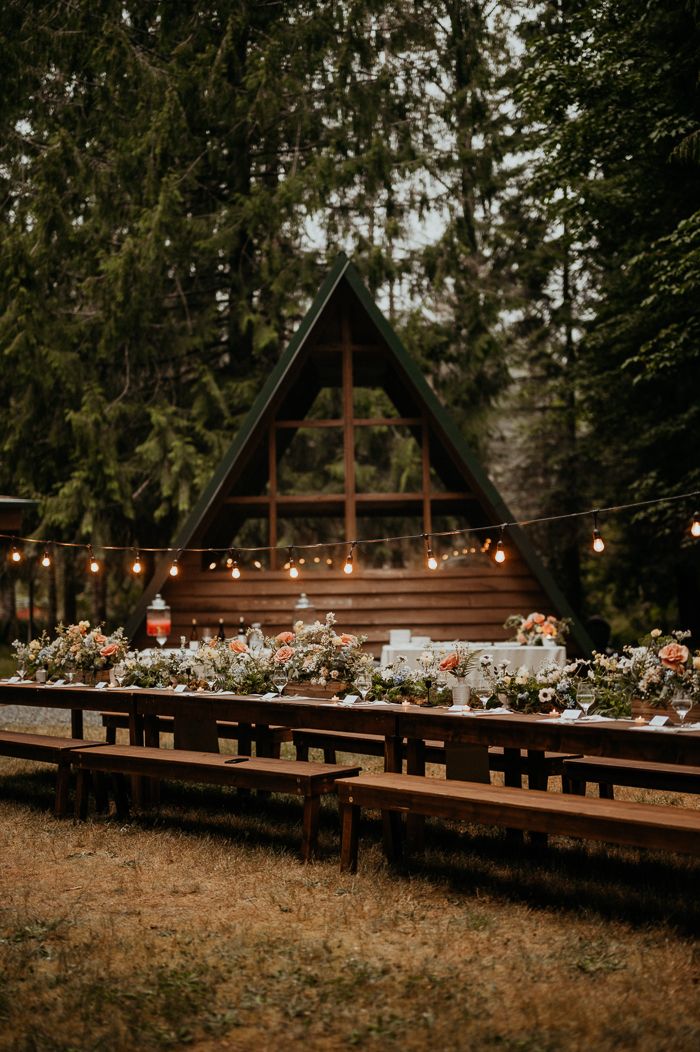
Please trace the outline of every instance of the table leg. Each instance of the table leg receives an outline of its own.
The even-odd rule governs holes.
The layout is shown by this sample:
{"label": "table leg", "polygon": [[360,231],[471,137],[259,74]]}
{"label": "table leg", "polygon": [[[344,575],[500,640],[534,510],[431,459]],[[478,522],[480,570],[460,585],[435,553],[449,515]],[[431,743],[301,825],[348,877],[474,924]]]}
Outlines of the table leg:
{"label": "table leg", "polygon": [[[131,745],[142,747],[144,746],[144,719],[133,710],[129,714],[129,741]],[[144,781],[141,776],[135,775],[131,777],[132,796],[132,800],[135,807],[142,807],[144,800]]]}
{"label": "table leg", "polygon": [[[544,759],[544,751],[528,749],[528,788],[534,790],[547,791],[548,779]],[[531,843],[537,848],[546,848],[548,840],[547,834],[543,832],[530,832],[529,837]]]}
{"label": "table leg", "polygon": [[303,861],[308,862],[317,853],[319,821],[320,795],[306,797],[304,802],[302,848]]}
{"label": "table leg", "polygon": [[71,736],[76,739],[84,739],[84,724],[83,709],[71,709]]}
{"label": "table leg", "polygon": [[357,869],[358,853],[358,839],[360,815],[360,808],[350,803],[341,805],[341,818],[342,831],[340,872],[356,873]]}
{"label": "table leg", "polygon": [[[407,739],[406,747],[407,773],[420,776],[425,776],[426,765],[425,756],[425,741],[418,739]],[[410,852],[419,853],[424,851],[425,816],[414,814],[407,814],[406,831],[407,845]]]}
{"label": "table leg", "polygon": [[[393,735],[387,735],[385,739],[384,754],[384,768],[386,772],[395,773],[402,773],[402,766],[403,738]],[[396,816],[388,811],[382,811],[384,848],[387,858],[393,859],[395,854],[395,846],[397,841]],[[400,834],[398,840],[400,846]]]}
{"label": "table leg", "polygon": [[[160,748],[160,737],[158,717],[154,715],[148,715],[143,718],[143,739],[145,747]],[[159,780],[154,778],[142,778],[143,804],[147,806],[157,806],[160,802],[160,792],[161,784]]]}
{"label": "table leg", "polygon": [[[251,723],[240,721],[238,723],[238,755],[252,756],[253,748],[253,727]],[[237,791],[240,796],[247,797],[251,796],[251,789],[239,787]]]}
{"label": "table leg", "polygon": [[[522,776],[521,753],[519,749],[511,748],[504,748],[504,781],[505,785],[511,787],[522,788]],[[513,844],[523,845],[523,831],[515,829],[506,829],[506,837],[507,841]]]}

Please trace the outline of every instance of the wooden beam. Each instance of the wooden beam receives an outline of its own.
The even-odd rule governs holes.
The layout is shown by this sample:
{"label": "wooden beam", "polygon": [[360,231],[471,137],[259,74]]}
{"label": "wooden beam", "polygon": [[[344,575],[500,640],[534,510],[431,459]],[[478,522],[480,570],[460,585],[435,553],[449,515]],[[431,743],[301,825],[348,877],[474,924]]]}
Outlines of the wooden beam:
{"label": "wooden beam", "polygon": [[[331,419],[320,419],[293,419],[276,421],[275,427],[279,429],[320,428],[339,428],[344,426],[343,418]],[[422,419],[418,417],[377,417],[375,418],[353,418],[353,427],[382,426],[399,426],[416,427],[422,424]]]}
{"label": "wooden beam", "polygon": [[353,364],[352,358],[353,350],[349,316],[347,305],[344,305],[341,321],[342,363],[342,383],[344,430],[345,505],[345,520],[346,540],[350,541],[356,538],[355,468],[354,417]]}
{"label": "wooden beam", "polygon": [[431,492],[429,430],[427,417],[424,413],[422,420],[421,439],[422,477],[423,505],[423,529],[425,534],[430,534],[432,530],[432,522],[430,492]]}
{"label": "wooden beam", "polygon": [[271,570],[277,570],[277,554],[275,550],[278,542],[277,521],[277,461],[276,438],[276,429],[273,421],[270,425],[268,436],[268,450],[269,506],[268,521],[269,525],[268,536],[268,543],[273,550],[270,553],[269,565]]}

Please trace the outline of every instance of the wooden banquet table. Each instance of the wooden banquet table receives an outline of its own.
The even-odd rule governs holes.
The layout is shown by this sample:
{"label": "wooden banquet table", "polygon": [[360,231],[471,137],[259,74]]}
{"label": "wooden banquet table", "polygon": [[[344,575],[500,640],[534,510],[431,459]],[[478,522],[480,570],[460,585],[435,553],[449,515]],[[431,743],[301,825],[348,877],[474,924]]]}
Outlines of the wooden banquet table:
{"label": "wooden banquet table", "polygon": [[[60,686],[0,682],[0,704],[71,709],[73,737],[83,737],[82,712],[108,710],[127,713],[130,723],[130,739],[134,745],[154,742],[153,726],[157,716],[173,716],[187,727],[193,748],[202,747],[217,751],[216,721],[237,721],[244,729],[271,725],[381,735],[385,740],[384,770],[400,772],[403,739],[407,739],[409,773],[421,773],[424,741],[444,741],[447,746],[500,746],[506,750],[506,783],[514,784],[515,759],[520,749],[527,749],[535,776],[529,784],[537,784],[536,766],[546,750],[674,764],[700,765],[700,730],[641,729],[631,721],[581,722],[550,721],[546,716],[518,714],[460,714],[445,709],[396,704],[357,703],[347,706],[320,699],[288,697],[273,700],[222,693],[178,693],[171,689],[121,688],[96,689],[84,686]],[[509,775],[509,753],[514,767]]]}

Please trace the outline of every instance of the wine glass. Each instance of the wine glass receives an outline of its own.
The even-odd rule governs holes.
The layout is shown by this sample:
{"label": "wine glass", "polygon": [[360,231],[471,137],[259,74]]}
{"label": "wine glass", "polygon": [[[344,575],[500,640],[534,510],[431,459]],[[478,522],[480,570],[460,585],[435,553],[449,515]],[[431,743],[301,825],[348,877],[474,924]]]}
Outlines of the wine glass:
{"label": "wine glass", "polygon": [[671,706],[678,715],[681,725],[683,725],[685,718],[692,707],[693,703],[690,697],[682,691],[678,691],[673,696],[671,700]]}
{"label": "wine glass", "polygon": [[114,676],[118,686],[121,688],[123,684],[126,674],[126,668],[122,663],[118,663],[114,669]]}
{"label": "wine glass", "polygon": [[481,703],[482,708],[485,710],[488,702],[490,700],[492,693],[491,681],[485,675],[479,675],[474,690],[476,695]]}
{"label": "wine glass", "polygon": [[67,660],[64,666],[66,678],[68,685],[72,684],[75,674],[75,665],[73,661]]}
{"label": "wine glass", "polygon": [[288,681],[288,673],[281,668],[273,673],[271,682],[277,691],[278,697],[281,697],[283,691]]}
{"label": "wine glass", "polygon": [[595,699],[595,694],[592,686],[587,684],[578,686],[576,692],[576,699],[577,703],[584,713],[584,718],[586,718],[589,710],[594,703]]}
{"label": "wine glass", "polygon": [[360,693],[364,702],[372,686],[372,678],[368,671],[361,671],[356,676],[353,683]]}

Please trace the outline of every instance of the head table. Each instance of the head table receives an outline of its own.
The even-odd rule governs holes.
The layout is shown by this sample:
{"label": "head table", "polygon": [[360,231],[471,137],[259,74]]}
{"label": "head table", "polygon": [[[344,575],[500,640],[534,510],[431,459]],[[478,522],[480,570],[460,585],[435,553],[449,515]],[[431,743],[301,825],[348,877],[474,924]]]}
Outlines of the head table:
{"label": "head table", "polygon": [[[564,646],[529,646],[512,643],[469,642],[459,644],[480,653],[489,655],[495,666],[506,661],[513,672],[524,666],[531,672],[536,672],[546,665],[556,664],[562,667],[566,664],[566,651]],[[381,655],[381,667],[387,667],[402,657],[412,670],[418,667],[420,655],[427,651],[431,651],[437,655],[449,653],[455,646],[455,642],[436,641],[428,642],[414,640],[407,643],[383,645]]]}

